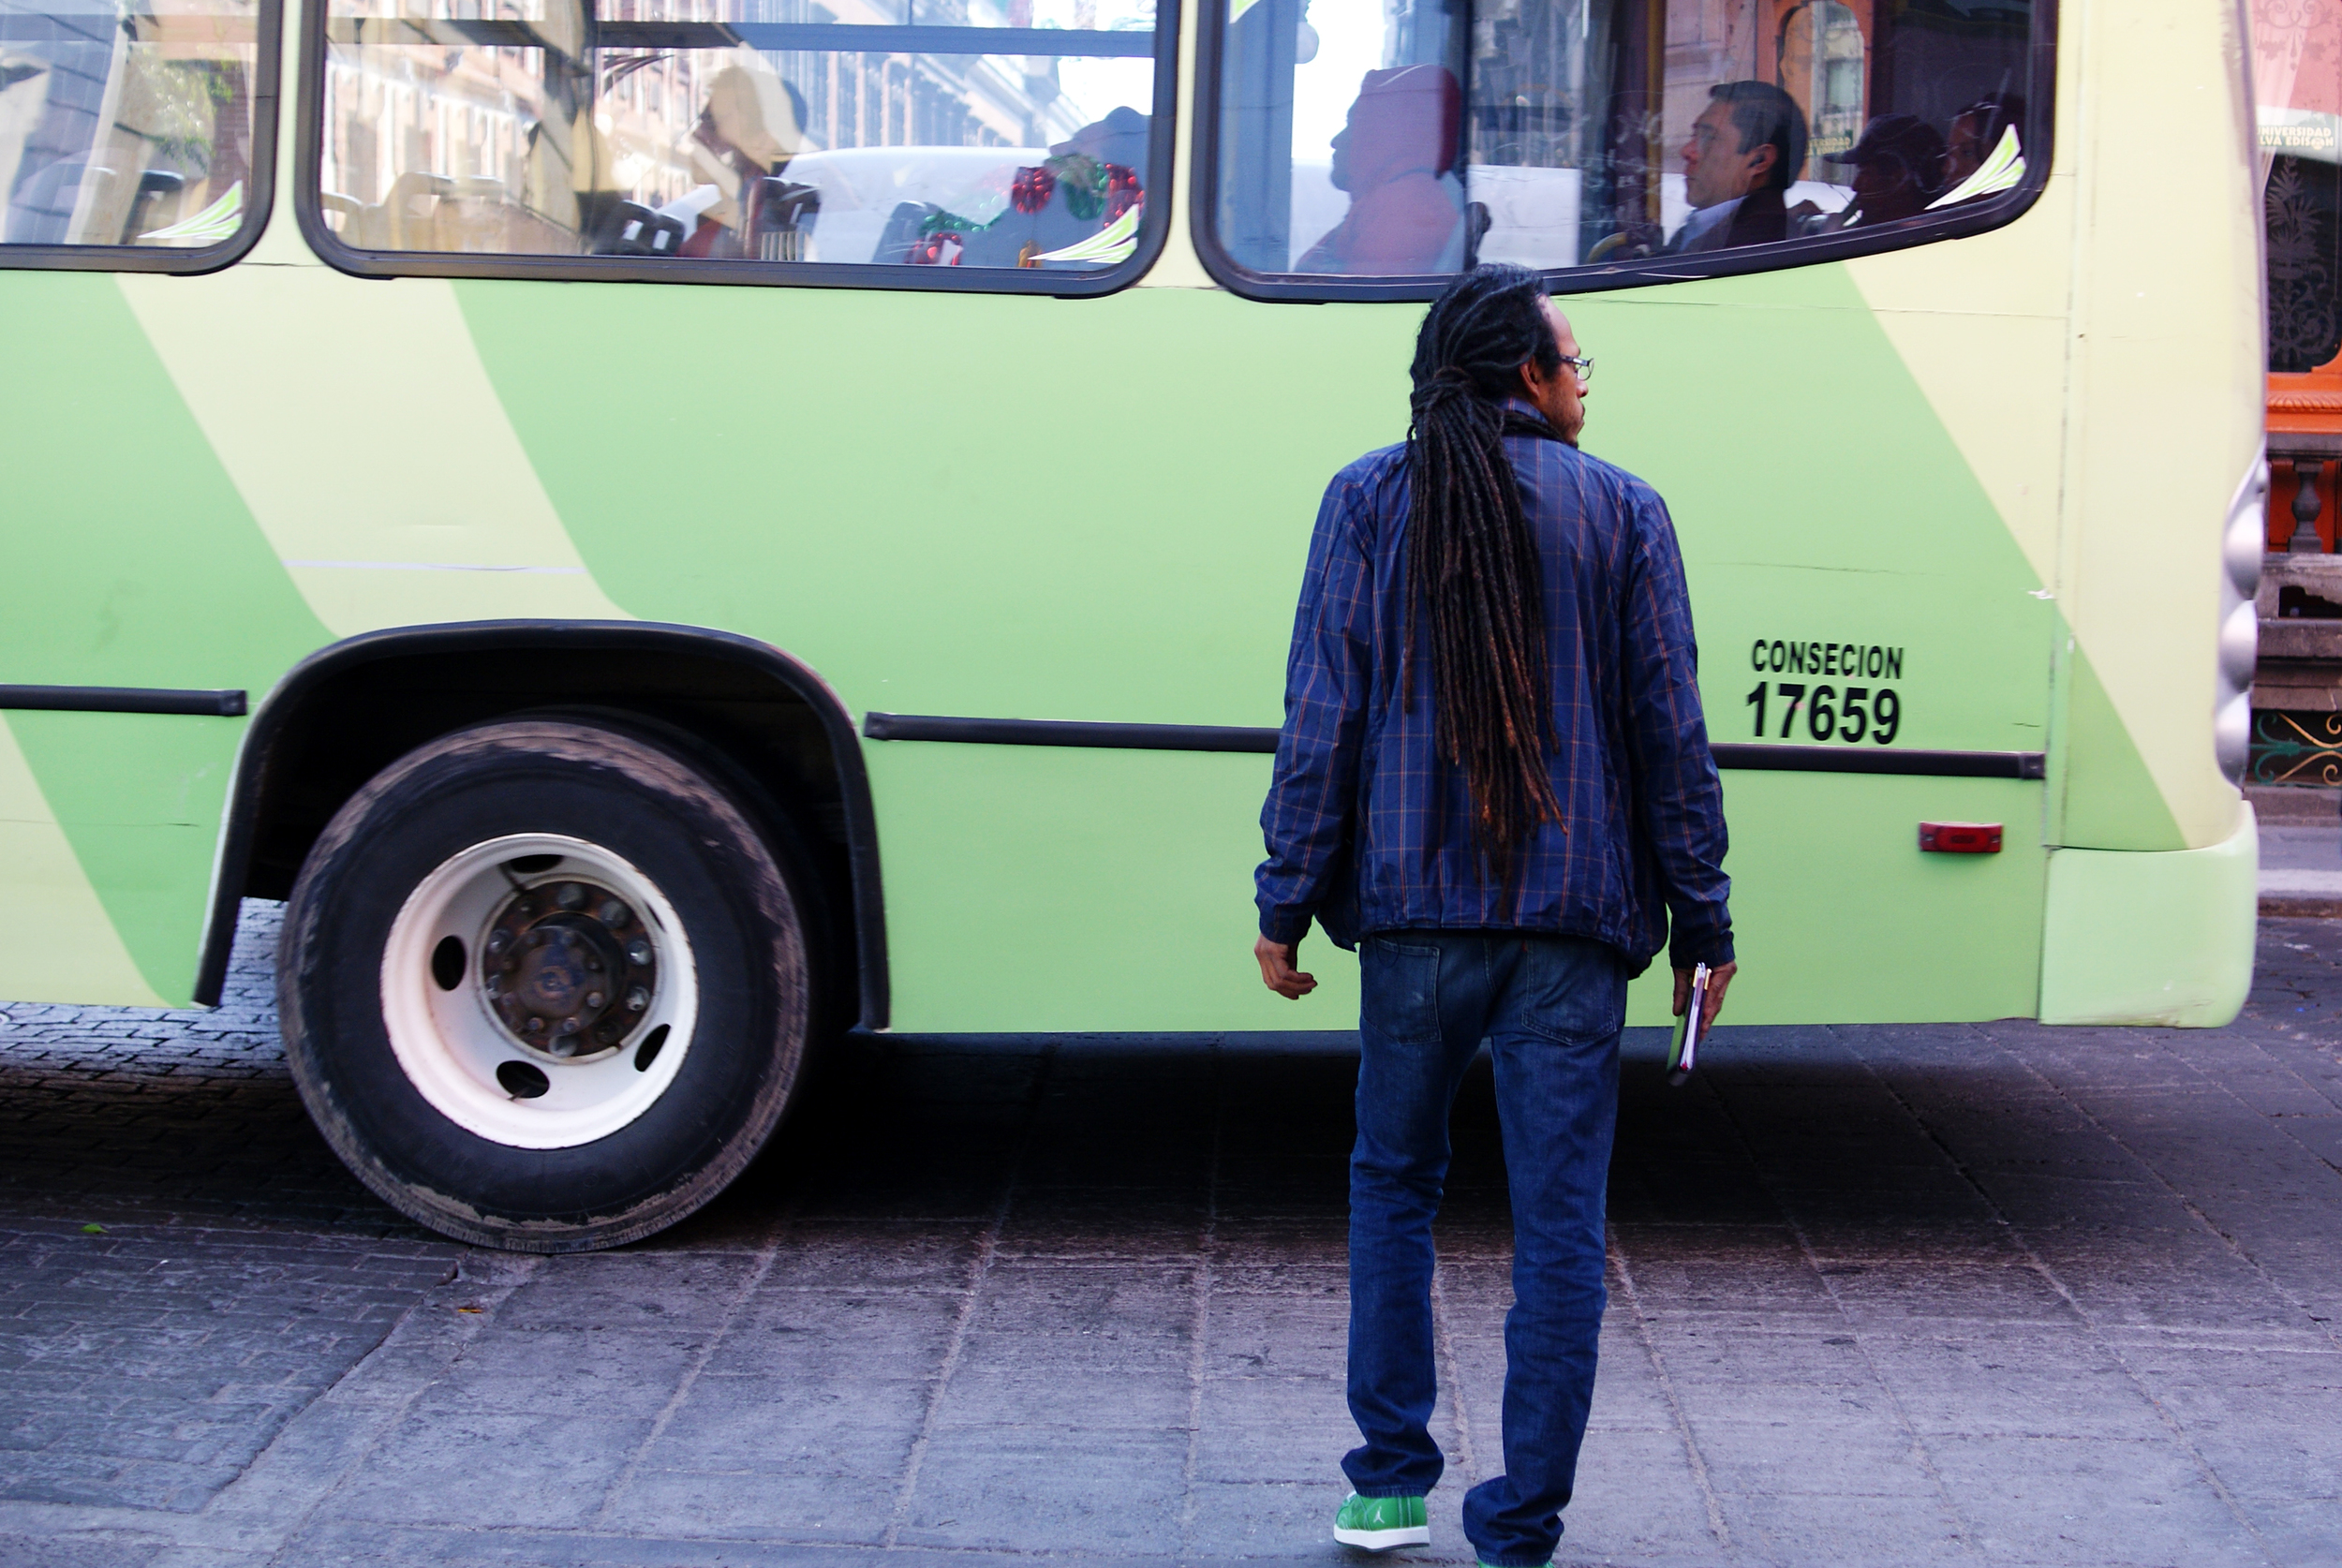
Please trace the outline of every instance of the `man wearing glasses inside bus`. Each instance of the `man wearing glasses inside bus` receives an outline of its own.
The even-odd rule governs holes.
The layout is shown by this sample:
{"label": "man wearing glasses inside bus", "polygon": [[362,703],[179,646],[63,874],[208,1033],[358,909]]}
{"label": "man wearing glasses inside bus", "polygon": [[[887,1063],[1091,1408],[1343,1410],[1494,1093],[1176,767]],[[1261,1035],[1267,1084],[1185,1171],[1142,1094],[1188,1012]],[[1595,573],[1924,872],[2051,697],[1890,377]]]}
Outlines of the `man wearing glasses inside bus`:
{"label": "man wearing glasses inside bus", "polygon": [[1316,984],[1295,967],[1296,948],[1313,921],[1359,953],[1361,1051],[1351,1173],[1348,1403],[1365,1442],[1341,1459],[1353,1491],[1334,1521],[1337,1542],[1374,1549],[1429,1543],[1427,1496],[1445,1468],[1428,1427],[1437,1395],[1431,1317],[1432,1227],[1449,1161],[1449,1109],[1483,1040],[1490,1045],[1515,1229],[1514,1305],[1507,1316],[1503,1472],[1464,1497],[1463,1528],[1483,1563],[1510,1568],[1548,1564],[1559,1540],[1592,1398],[1604,1295],[1606,1180],[1617,1107],[1618,1049],[1628,980],[1668,946],[1682,1012],[1697,965],[1710,966],[1709,1019],[1734,972],[1721,789],[1703,725],[1685,582],[1668,510],[1648,484],[1576,449],[1591,367],[1535,271],[1489,264],[1460,277],[1426,314],[1415,354],[1409,438],[1350,464],[1328,486],[1313,533],[1288,659],[1286,715],[1262,821],[1268,856],[1257,870],[1258,965],[1268,987],[1297,1000]]}
{"label": "man wearing glasses inside bus", "polygon": [[1694,211],[1664,248],[1664,254],[1685,254],[1783,241],[1788,235],[1788,216],[1783,196],[1805,163],[1808,136],[1804,115],[1793,98],[1778,86],[1754,80],[1713,85],[1710,102],[1697,119],[1682,153],[1685,199]]}

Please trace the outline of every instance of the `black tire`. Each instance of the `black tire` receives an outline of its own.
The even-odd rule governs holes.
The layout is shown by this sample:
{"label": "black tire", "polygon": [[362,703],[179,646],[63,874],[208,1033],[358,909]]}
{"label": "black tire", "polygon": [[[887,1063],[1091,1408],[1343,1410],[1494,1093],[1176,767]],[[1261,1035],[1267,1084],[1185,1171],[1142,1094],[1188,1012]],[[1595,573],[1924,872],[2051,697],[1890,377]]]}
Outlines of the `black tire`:
{"label": "black tire", "polygon": [[[383,770],[340,809],[311,850],[288,905],[276,979],[285,1047],[303,1102],[331,1146],[369,1190],[424,1226],[467,1242],[522,1251],[568,1252],[621,1245],[672,1225],[712,1199],[744,1170],[771,1136],[802,1080],[817,1017],[818,892],[784,844],[778,846],[734,792],[653,732],[553,717],[486,723],[434,740]],[[539,869],[555,856],[498,861],[497,845],[535,836],[589,846],[576,887],[611,885],[630,868],[650,886],[638,896],[590,905],[662,937],[654,1010],[689,1008],[688,1026],[600,1051],[590,1069],[551,1059],[545,1050],[590,1046],[584,1033],[520,1043],[520,1026],[496,1013],[521,993],[494,974],[490,945],[521,919],[511,910],[548,910],[561,889],[551,880],[526,888],[508,866]],[[472,887],[474,898],[507,898],[478,865],[512,883],[511,901],[462,962],[429,965],[445,998],[408,998],[411,965],[385,961],[412,949],[423,914],[441,907],[440,886]],[[557,1086],[615,1086],[608,1117],[654,1093],[615,1130],[561,1146],[523,1146],[532,1072]],[[480,1077],[478,1053],[493,1046],[512,1058],[490,1086]],[[417,1029],[417,1009],[452,1009],[452,1027]],[[658,991],[685,965],[695,983]],[[594,991],[614,1032],[627,1022]],[[651,912],[663,898],[679,939]],[[611,1062],[639,1062],[639,1085]],[[612,952],[562,936],[577,953]],[[593,983],[615,995],[624,979]],[[658,1056],[678,1052],[650,1078]]]}

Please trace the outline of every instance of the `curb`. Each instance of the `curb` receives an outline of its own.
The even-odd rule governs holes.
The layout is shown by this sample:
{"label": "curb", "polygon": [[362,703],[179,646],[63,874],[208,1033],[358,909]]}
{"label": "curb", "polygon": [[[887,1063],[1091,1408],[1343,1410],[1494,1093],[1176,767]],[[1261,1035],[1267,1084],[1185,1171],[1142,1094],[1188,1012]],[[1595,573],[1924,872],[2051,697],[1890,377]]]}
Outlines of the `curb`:
{"label": "curb", "polygon": [[2260,896],[2259,913],[2261,918],[2342,918],[2342,897],[2316,895],[2277,895]]}

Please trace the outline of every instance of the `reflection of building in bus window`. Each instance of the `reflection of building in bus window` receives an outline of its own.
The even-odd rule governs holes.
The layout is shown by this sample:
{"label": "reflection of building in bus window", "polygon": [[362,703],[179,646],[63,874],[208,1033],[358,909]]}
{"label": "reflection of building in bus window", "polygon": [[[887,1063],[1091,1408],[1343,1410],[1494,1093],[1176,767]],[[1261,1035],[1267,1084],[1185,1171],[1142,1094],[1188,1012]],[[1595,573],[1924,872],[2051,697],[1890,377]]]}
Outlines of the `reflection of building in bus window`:
{"label": "reflection of building in bus window", "polygon": [[1685,198],[1693,212],[1664,248],[1670,254],[1685,254],[1781,241],[1787,236],[1788,221],[1783,194],[1805,163],[1808,135],[1805,115],[1793,98],[1777,85],[1755,81],[1719,83],[1710,89],[1711,101],[1697,118],[1682,152]]}
{"label": "reflection of building in bus window", "polygon": [[230,239],[240,228],[249,169],[251,103],[246,67],[253,47],[235,38],[252,26],[193,7],[171,16],[187,30],[168,46],[154,41],[159,23],[143,9],[35,12],[36,25],[0,51],[0,240],[12,244],[206,246]]}
{"label": "reflection of building in bus window", "polygon": [[1799,0],[1780,25],[1778,63],[1773,80],[1807,110],[1812,153],[1819,157],[1846,151],[1858,140],[1863,122],[1868,52],[1862,18],[1853,8],[1835,0]]}
{"label": "reflection of building in bus window", "polygon": [[1828,161],[1853,165],[1853,201],[1829,222],[1831,228],[1871,226],[1917,215],[1933,203],[1944,189],[1945,142],[1934,128],[1911,114],[1890,114],[1873,120],[1852,150],[1829,156]]}
{"label": "reflection of building in bus window", "polygon": [[[623,194],[615,183],[616,158],[594,114],[589,71],[548,62],[525,139],[517,200],[527,220],[492,250],[573,252]],[[454,176],[429,167],[453,150],[424,141],[421,126],[443,94],[452,98],[463,73],[475,69],[470,52],[449,52],[437,78],[417,67],[418,88],[403,117],[383,116],[390,122],[378,141],[393,149],[390,185],[379,214],[359,214],[357,244],[396,249],[452,249],[457,237],[441,232],[439,202],[454,186]],[[548,9],[549,19],[563,20],[570,13],[558,7]],[[378,220],[380,233],[366,238]]]}
{"label": "reflection of building in bus window", "polygon": [[1976,172],[2002,140],[2009,127],[2023,124],[2025,103],[2021,96],[1994,94],[1974,102],[1959,111],[1949,123],[1944,185],[1947,189],[1955,188]]}
{"label": "reflection of building in bus window", "polygon": [[1406,274],[1457,270],[1461,265],[1463,212],[1460,186],[1453,177],[1460,118],[1460,95],[1455,77],[1443,66],[1429,64],[1367,72],[1343,130],[1333,138],[1332,183],[1351,199],[1344,219],[1309,248],[1293,268],[1300,274]]}

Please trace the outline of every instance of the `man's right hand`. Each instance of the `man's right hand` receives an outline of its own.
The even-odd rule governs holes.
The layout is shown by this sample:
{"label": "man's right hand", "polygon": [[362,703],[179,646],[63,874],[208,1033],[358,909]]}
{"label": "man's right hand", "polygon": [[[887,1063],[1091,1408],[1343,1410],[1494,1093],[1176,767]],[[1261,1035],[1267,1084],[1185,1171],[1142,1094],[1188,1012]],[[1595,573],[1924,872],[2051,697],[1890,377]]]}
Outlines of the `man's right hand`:
{"label": "man's right hand", "polygon": [[1273,991],[1288,999],[1297,1000],[1314,989],[1317,984],[1312,974],[1297,970],[1294,964],[1297,944],[1276,943],[1263,936],[1256,939],[1255,955],[1265,984]]}
{"label": "man's right hand", "polygon": [[[1726,991],[1737,969],[1737,961],[1711,968],[1699,1031],[1704,1035],[1712,1025],[1723,1002]],[[1681,1017],[1688,1007],[1694,970],[1677,968],[1674,971],[1673,1014]]]}

